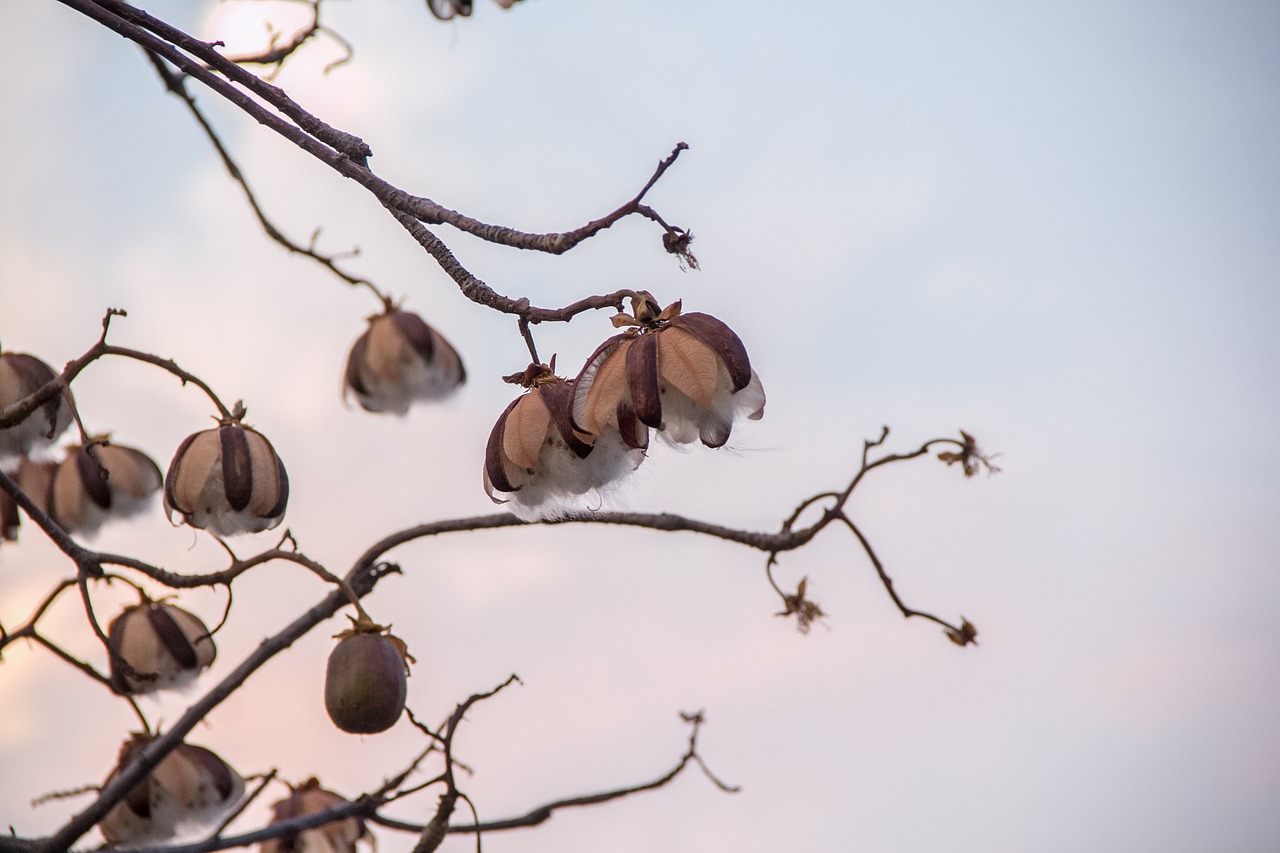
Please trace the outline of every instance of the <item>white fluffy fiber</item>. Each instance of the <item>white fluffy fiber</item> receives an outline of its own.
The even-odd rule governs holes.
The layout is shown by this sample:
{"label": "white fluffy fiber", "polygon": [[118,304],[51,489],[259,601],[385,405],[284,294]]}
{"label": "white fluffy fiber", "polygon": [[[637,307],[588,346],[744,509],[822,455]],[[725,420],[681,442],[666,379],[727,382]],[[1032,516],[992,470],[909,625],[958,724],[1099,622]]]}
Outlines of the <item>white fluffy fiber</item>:
{"label": "white fluffy fiber", "polygon": [[636,469],[644,458],[644,451],[627,447],[616,430],[611,427],[596,439],[591,453],[585,458],[580,458],[570,450],[556,431],[552,429],[549,443],[545,443],[539,455],[535,473],[514,493],[494,492],[507,502],[505,507],[524,521],[552,520],[600,510],[624,477]]}
{"label": "white fluffy fiber", "polygon": [[664,381],[660,385],[661,390],[663,427],[659,435],[672,444],[689,444],[700,439],[709,446],[718,447],[727,441],[734,422],[741,417],[756,420],[762,416],[766,398],[761,382],[753,370],[749,384],[734,394],[727,385],[720,385],[713,396],[710,408],[705,409],[675,387]]}

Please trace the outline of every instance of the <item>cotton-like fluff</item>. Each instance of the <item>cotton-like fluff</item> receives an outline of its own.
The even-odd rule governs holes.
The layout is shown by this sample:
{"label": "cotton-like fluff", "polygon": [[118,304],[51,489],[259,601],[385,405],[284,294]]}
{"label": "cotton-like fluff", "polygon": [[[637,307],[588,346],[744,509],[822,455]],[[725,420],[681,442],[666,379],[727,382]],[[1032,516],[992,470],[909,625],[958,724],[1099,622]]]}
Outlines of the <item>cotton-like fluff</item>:
{"label": "cotton-like fluff", "polygon": [[529,391],[509,405],[496,422],[487,444],[483,483],[490,498],[526,521],[547,520],[600,509],[603,501],[615,485],[643,461],[643,451],[624,442],[617,429],[611,427],[594,436],[574,428],[569,417],[574,383],[555,377],[545,365],[526,371],[525,378]]}
{"label": "cotton-like fluff", "polygon": [[[184,686],[212,664],[216,656],[216,649],[213,639],[204,623],[192,613],[167,603],[146,600],[126,609],[109,624],[107,634],[109,647],[114,653],[110,658],[111,686],[118,694],[141,694]],[[129,668],[118,665],[117,655]]]}
{"label": "cotton-like fluff", "polygon": [[232,419],[218,427],[190,435],[180,446],[174,456],[165,479],[165,504],[170,516],[177,511],[185,524],[224,536],[262,531],[276,527],[283,518],[289,494],[288,478],[284,467],[269,441],[260,433]]}
{"label": "cotton-like fluff", "polygon": [[574,426],[591,433],[611,427],[617,429],[631,447],[644,447],[648,427],[674,444],[688,444],[698,440],[710,448],[725,445],[738,418],[759,419],[763,414],[766,396],[740,339],[724,322],[702,313],[681,314],[679,301],[659,312],[651,297],[644,294],[633,300],[634,318],[619,314],[614,323],[637,327],[604,342],[586,363],[575,382],[572,410]]}
{"label": "cotton-like fluff", "polygon": [[142,512],[150,503],[152,495],[160,489],[163,479],[158,466],[144,452],[122,445],[102,444],[91,453],[82,447],[72,447],[54,475],[49,500],[51,515],[63,528],[72,533],[94,534],[108,518],[125,518]]}
{"label": "cotton-like fluff", "polygon": [[418,315],[388,305],[385,313],[369,318],[369,327],[356,341],[348,355],[345,372],[344,391],[352,393],[363,409],[372,412],[406,415],[413,402],[444,399],[466,381],[465,369],[456,351],[439,332],[429,325]]}
{"label": "cotton-like fluff", "polygon": [[[35,449],[50,446],[65,430],[72,420],[72,408],[69,402],[69,391],[54,396],[17,423],[0,429],[0,459],[24,455]],[[56,374],[46,363],[30,354],[0,352],[0,411],[25,398],[56,378]]]}
{"label": "cotton-like fluff", "polygon": [[[244,792],[244,779],[216,754],[205,748],[184,743],[174,749],[120,801],[104,817],[97,825],[109,847],[154,844],[171,839],[179,830],[204,828],[222,818],[239,802]],[[137,734],[121,748],[118,764],[106,781],[110,783],[153,740],[148,735]]]}
{"label": "cotton-like fluff", "polygon": [[[259,853],[355,853],[357,841],[366,840],[372,845],[372,836],[361,819],[354,817],[347,817],[262,842],[258,849]],[[331,791],[324,789],[316,778],[312,777],[293,790],[289,797],[272,805],[272,824],[319,813],[347,803],[346,799]]]}

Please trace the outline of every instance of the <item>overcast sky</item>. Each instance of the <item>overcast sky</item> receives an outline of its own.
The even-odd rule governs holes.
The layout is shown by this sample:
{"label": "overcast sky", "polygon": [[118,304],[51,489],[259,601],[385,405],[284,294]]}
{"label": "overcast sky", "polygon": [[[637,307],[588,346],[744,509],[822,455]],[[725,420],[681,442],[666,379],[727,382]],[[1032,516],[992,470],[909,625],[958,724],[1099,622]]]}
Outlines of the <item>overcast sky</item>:
{"label": "overcast sky", "polygon": [[[1280,8],[1272,3],[730,2],[527,0],[508,12],[481,0],[472,19],[441,25],[415,0],[327,2],[324,21],[356,46],[352,64],[322,75],[341,48],[319,38],[274,81],[323,119],[366,139],[386,180],[483,220],[533,231],[572,229],[628,200],[678,141],[691,146],[648,198],[668,221],[693,230],[702,271],[681,271],[649,221],[625,221],[561,258],[519,252],[436,227],[466,266],[501,292],[551,307],[624,286],[721,317],[741,335],[770,398],[766,414],[720,450],[656,448],[625,492],[626,506],[772,531],[804,497],[845,485],[866,439],[890,424],[892,451],[965,428],[1000,456],[1001,475],[967,480],[934,460],[891,466],[866,480],[851,506],[909,605],[978,625],[981,647],[959,649],[923,620],[902,621],[849,534],[833,528],[778,566],[784,586],[805,577],[830,619],[803,638],[782,618],[755,551],[687,535],[560,527],[457,536],[393,551],[405,569],[368,601],[417,656],[409,704],[432,721],[516,671],[525,681],[471,712],[456,749],[477,774],[464,782],[484,820],[517,814],[549,800],[643,781],[666,772],[685,746],[678,710],[706,709],[702,755],[740,794],[727,796],[693,773],[665,789],[484,840],[486,851],[637,850],[1273,851],[1280,840],[1280,239]],[[294,487],[286,521],[307,553],[339,572],[380,535],[423,521],[494,511],[479,484],[484,441],[514,389],[498,380],[527,363],[514,321],[472,305],[369,195],[245,118],[200,96],[274,222],[303,243],[318,226],[326,250],[361,249],[349,264],[437,325],[459,348],[471,378],[455,401],[390,419],[343,407],[338,391],[343,358],[377,301],[267,241],[195,124],[133,46],[52,0],[6,0],[0,16],[0,344],[59,366],[94,343],[106,307],[127,308],[111,340],[178,360],[248,412],[281,453]],[[33,796],[103,780],[134,720],[124,705],[39,648],[18,647],[0,665],[0,822],[25,835],[53,830],[85,799],[30,808]],[[267,666],[191,735],[247,774],[272,769],[355,796],[403,767],[422,741],[409,725],[363,739],[337,733],[325,718],[319,690],[336,618]],[[89,368],[74,388],[88,427],[148,451],[164,468],[182,437],[210,425],[208,401],[149,366],[112,360]],[[163,724],[326,590],[297,567],[273,566],[242,579],[213,670],[191,692],[144,705]],[[209,537],[170,527],[159,511],[104,530],[92,545],[195,573],[224,565]],[[0,549],[0,621],[12,628],[72,566],[31,527]],[[147,8],[237,52],[262,45],[264,11],[295,21],[299,10],[269,4],[155,1]],[[604,314],[536,330],[540,350],[570,374],[613,329]],[[106,666],[71,597],[41,624],[67,647]],[[179,603],[216,623],[223,593],[183,593]],[[393,810],[420,820],[435,806],[430,794]],[[102,588],[97,612],[109,615],[128,595]],[[383,853],[409,849],[409,837],[380,832]],[[242,554],[276,542],[265,534],[232,542]]]}

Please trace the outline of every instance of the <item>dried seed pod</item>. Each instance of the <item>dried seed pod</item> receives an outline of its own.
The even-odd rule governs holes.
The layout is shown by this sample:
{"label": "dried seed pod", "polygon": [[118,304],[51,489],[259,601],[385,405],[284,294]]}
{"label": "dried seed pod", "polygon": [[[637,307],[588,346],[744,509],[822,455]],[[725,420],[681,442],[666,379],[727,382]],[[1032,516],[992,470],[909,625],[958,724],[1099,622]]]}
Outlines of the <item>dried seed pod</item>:
{"label": "dried seed pod", "polygon": [[125,609],[108,626],[108,641],[112,649],[133,671],[128,673],[118,666],[114,654],[111,659],[111,681],[113,689],[122,694],[139,694],[183,686],[211,665],[216,655],[216,648],[208,629],[197,616],[173,605],[145,600],[139,604]]}
{"label": "dried seed pod", "polygon": [[720,447],[728,440],[735,420],[741,416],[758,420],[763,414],[766,396],[739,337],[716,317],[699,313],[681,314],[678,302],[657,313],[652,297],[633,299],[635,319],[621,315],[614,323],[638,327],[605,341],[588,360],[576,380],[572,409],[575,426],[594,434],[608,427],[618,429],[630,446],[644,446],[639,433],[651,426],[672,443],[687,444],[700,439],[705,446]]}
{"label": "dried seed pod", "polygon": [[14,479],[23,491],[42,511],[48,513],[51,505],[53,481],[59,466],[57,462],[50,460],[36,460],[24,457],[19,465]]}
{"label": "dried seed pod", "polygon": [[16,541],[20,523],[17,504],[8,492],[0,491],[0,541]]}
{"label": "dried seed pod", "polygon": [[363,620],[355,621],[351,630],[342,633],[328,660],[324,687],[325,707],[331,719],[338,728],[349,733],[366,734],[382,732],[392,727],[403,711],[407,694],[407,680],[409,665],[412,659],[402,641],[388,633],[389,629]]}
{"label": "dried seed pod", "polygon": [[165,479],[165,502],[171,518],[175,510],[186,524],[224,536],[262,531],[276,527],[283,518],[288,498],[288,478],[283,465],[268,440],[256,431],[233,420],[218,427],[191,435],[180,446],[174,456]]}
{"label": "dried seed pod", "polygon": [[[204,826],[216,821],[234,806],[244,794],[244,780],[227,763],[208,749],[182,743],[171,752],[99,821],[98,827],[109,846],[148,844],[162,842],[172,837],[180,828]],[[137,734],[122,747],[116,767],[106,781],[111,782],[152,740],[149,736]]]}
{"label": "dried seed pod", "polygon": [[426,5],[433,16],[440,20],[449,20],[457,16],[466,17],[471,15],[472,9],[472,0],[426,0]]}
{"label": "dried seed pod", "polygon": [[162,485],[162,476],[157,464],[141,451],[124,445],[103,444],[91,452],[82,447],[71,448],[53,478],[50,505],[51,515],[68,532],[92,534],[110,517],[122,518],[137,514],[147,507],[150,498]]}
{"label": "dried seed pod", "polygon": [[[32,412],[20,422],[0,429],[0,459],[27,454],[33,449],[51,445],[70,423],[72,417],[68,391],[55,396]],[[56,378],[56,374],[46,363],[31,355],[19,353],[0,353],[0,411],[25,398]]]}
{"label": "dried seed pod", "polygon": [[625,440],[615,427],[593,435],[574,428],[569,411],[573,396],[573,383],[555,376],[549,366],[532,366],[517,380],[529,387],[528,392],[511,403],[496,422],[488,440],[483,475],[485,490],[493,502],[506,504],[513,513],[526,520],[545,520],[600,507],[600,498],[643,461],[643,446]]}
{"label": "dried seed pod", "polygon": [[[349,817],[322,824],[318,826],[264,841],[259,846],[259,853],[354,853],[357,842],[363,839],[372,842],[372,836],[361,819]],[[319,781],[312,777],[293,790],[289,797],[272,805],[274,823],[318,813],[348,802],[344,797],[320,787]]]}
{"label": "dried seed pod", "polygon": [[455,391],[465,380],[465,370],[457,353],[441,334],[416,314],[388,305],[385,313],[369,318],[369,328],[358,338],[348,354],[345,372],[344,395],[349,390],[365,410],[405,415],[414,401],[443,399]]}

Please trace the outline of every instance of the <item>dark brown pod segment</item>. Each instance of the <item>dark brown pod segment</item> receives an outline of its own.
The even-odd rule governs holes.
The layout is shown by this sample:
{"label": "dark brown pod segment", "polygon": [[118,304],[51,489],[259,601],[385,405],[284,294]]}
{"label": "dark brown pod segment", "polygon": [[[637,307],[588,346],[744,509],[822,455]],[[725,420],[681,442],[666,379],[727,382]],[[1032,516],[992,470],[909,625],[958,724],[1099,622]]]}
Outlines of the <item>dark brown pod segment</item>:
{"label": "dark brown pod segment", "polygon": [[668,325],[682,328],[709,346],[723,362],[729,373],[735,393],[746,387],[751,381],[751,366],[745,347],[736,333],[719,319],[707,314],[694,312],[689,314],[683,314],[671,320]]}

